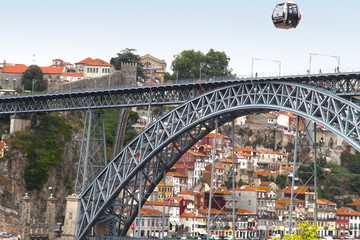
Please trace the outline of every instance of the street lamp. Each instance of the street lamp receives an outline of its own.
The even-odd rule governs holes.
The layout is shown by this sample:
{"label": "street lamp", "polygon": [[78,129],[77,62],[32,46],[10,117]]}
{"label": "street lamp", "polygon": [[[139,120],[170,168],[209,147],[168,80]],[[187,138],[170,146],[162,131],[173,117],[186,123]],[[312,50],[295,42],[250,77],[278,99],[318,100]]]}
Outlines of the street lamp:
{"label": "street lamp", "polygon": [[38,80],[36,79],[32,79],[32,94],[34,90],[34,86],[37,81],[38,83]]}
{"label": "street lamp", "polygon": [[253,77],[253,73],[254,63],[256,61],[262,60],[263,61],[267,61],[276,62],[274,63],[278,64],[279,72],[279,77],[281,74],[281,61],[277,60],[268,59],[252,58],[251,73],[251,77]]}
{"label": "street lamp", "polygon": [[200,79],[201,81],[201,77],[202,69],[206,64],[207,63],[200,63]]}
{"label": "street lamp", "polygon": [[308,72],[310,75],[311,71],[311,67],[312,59],[314,56],[322,56],[335,58],[336,62],[337,60],[337,64],[336,71],[334,72],[339,72],[340,62],[340,56],[329,55],[321,54],[314,53],[310,53],[309,66]]}

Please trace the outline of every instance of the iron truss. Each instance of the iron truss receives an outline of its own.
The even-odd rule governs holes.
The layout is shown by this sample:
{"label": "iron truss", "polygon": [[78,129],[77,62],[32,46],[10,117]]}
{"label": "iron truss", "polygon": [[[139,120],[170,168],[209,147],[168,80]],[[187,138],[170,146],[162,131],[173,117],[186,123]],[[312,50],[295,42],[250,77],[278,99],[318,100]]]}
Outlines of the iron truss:
{"label": "iron truss", "polygon": [[330,130],[341,137],[360,152],[360,107],[341,97],[334,95],[333,92],[316,87],[298,83],[289,83],[277,81],[250,81],[228,86],[210,91],[188,101],[162,117],[147,128],[112,160],[83,193],[80,198],[79,207],[78,225],[76,239],[84,239],[91,227],[98,223],[110,219],[114,219],[121,225],[119,235],[125,235],[138,212],[139,206],[143,204],[164,175],[189,148],[215,128],[215,119],[218,119],[219,126],[240,116],[263,109],[287,111],[314,121]]}
{"label": "iron truss", "polygon": [[350,96],[360,95],[360,72],[355,73],[340,73],[317,75],[304,75],[281,77],[258,78],[236,79],[233,78],[191,81],[181,81],[178,83],[169,83],[162,85],[154,86],[132,87],[120,87],[116,89],[112,88],[107,89],[77,90],[62,92],[51,92],[42,94],[0,96],[0,114],[8,114],[40,112],[64,111],[120,107],[144,106],[150,103],[153,105],[161,105],[178,104],[183,103],[192,98],[217,88],[243,82],[273,81],[294,82],[321,87],[330,90],[337,95]]}

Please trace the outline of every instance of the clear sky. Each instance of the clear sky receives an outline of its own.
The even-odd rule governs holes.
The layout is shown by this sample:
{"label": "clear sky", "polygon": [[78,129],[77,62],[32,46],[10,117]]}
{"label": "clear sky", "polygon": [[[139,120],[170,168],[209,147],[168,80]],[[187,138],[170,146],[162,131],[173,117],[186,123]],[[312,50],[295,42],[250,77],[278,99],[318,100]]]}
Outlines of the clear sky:
{"label": "clear sky", "polygon": [[[206,53],[212,48],[217,51],[224,51],[230,58],[230,66],[237,75],[251,73],[252,58],[268,59],[281,61],[282,72],[306,71],[309,66],[310,52],[341,57],[341,68],[360,69],[360,0],[298,0],[297,2],[303,14],[302,20],[297,28],[289,30],[276,29],[272,24],[271,15],[275,5],[282,1],[268,0],[133,0],[100,0],[12,0],[1,2],[1,28],[0,61],[5,58],[8,63],[21,63],[29,65],[33,63],[33,54],[35,54],[35,65],[46,66],[52,64],[52,59],[60,58],[73,64],[87,57],[98,58],[108,61],[124,48],[134,48],[139,55],[150,54],[167,62],[169,72],[174,55],[190,49]],[[312,69],[334,69],[337,64],[336,59],[319,55],[312,58]],[[254,62],[254,71],[261,73],[278,72],[278,65],[270,61],[259,60]]]}

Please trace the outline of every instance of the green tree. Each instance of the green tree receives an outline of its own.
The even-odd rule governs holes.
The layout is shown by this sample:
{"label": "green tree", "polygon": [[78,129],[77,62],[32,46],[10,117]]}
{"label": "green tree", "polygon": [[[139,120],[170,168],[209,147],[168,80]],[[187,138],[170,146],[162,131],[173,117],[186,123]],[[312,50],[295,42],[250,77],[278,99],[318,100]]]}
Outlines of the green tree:
{"label": "green tree", "polygon": [[22,85],[24,86],[24,90],[44,91],[45,90],[47,89],[47,82],[43,80],[43,73],[40,67],[36,65],[31,65],[24,73],[22,80]]}
{"label": "green tree", "polygon": [[281,188],[285,188],[287,184],[286,183],[287,177],[284,175],[281,174],[277,176],[276,179],[276,184]]}
{"label": "green tree", "polygon": [[355,175],[350,178],[350,182],[351,190],[355,192],[355,193],[359,195],[360,193],[360,175],[356,174],[358,175]]}
{"label": "green tree", "polygon": [[342,153],[340,157],[341,161],[341,165],[348,169],[349,170],[353,173],[358,174],[360,174],[360,154],[358,153],[354,154],[350,154]]}
{"label": "green tree", "polygon": [[141,57],[133,52],[136,52],[136,49],[132,49],[126,48],[119,53],[117,53],[117,57],[114,57],[110,59],[110,63],[113,65],[116,70],[120,70],[121,68],[121,63],[137,63],[137,81],[139,81],[143,82],[146,78],[145,74],[144,73],[143,65],[141,62]]}
{"label": "green tree", "polygon": [[316,224],[310,225],[307,221],[301,222],[303,223],[298,224],[300,233],[296,233],[289,235],[291,234],[286,234],[284,237],[285,240],[318,240],[318,236],[317,238],[318,232],[318,228]]}
{"label": "green tree", "polygon": [[[178,79],[183,79],[200,78],[200,68],[201,70],[201,77],[206,78],[216,76],[225,76],[231,74],[231,70],[228,69],[228,65],[230,58],[223,52],[215,51],[211,48],[206,55],[200,51],[190,50],[183,50],[180,54],[176,55],[172,63],[172,67],[173,71],[178,73]],[[175,76],[169,77],[167,78],[171,79],[175,79]]]}

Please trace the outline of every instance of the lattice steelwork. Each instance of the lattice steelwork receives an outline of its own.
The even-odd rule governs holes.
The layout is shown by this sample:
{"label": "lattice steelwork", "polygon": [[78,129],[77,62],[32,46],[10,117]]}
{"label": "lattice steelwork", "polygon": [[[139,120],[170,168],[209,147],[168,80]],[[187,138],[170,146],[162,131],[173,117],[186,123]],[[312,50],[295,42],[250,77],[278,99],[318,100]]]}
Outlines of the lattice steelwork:
{"label": "lattice steelwork", "polygon": [[327,89],[338,95],[351,97],[355,95],[360,96],[360,72],[352,72],[350,73],[341,73],[310,75],[305,75],[274,77],[256,78],[235,79],[231,77],[218,79],[212,79],[212,81],[202,80],[203,81],[183,80],[177,84],[169,82],[163,85],[153,86],[129,87],[123,86],[118,88],[100,89],[75,90],[64,92],[58,92],[29,95],[12,95],[0,97],[0,114],[8,114],[36,112],[64,111],[93,109],[121,107],[147,106],[150,102],[152,106],[161,105],[177,104],[186,102],[187,100],[217,88],[243,82],[275,81],[303,83],[308,85],[312,85]]}
{"label": "lattice steelwork", "polygon": [[[115,219],[122,225],[120,235],[124,235],[137,214],[139,208],[138,204],[142,205],[162,178],[164,171],[168,171],[183,154],[200,139],[215,128],[215,119],[217,119],[220,126],[240,116],[263,109],[288,111],[316,122],[343,138],[356,149],[360,152],[360,107],[326,90],[302,84],[271,81],[260,81],[256,82],[246,82],[217,89],[206,93],[191,100],[165,115],[146,129],[117,155],[80,197],[77,239],[84,239],[92,226],[98,222],[111,218]],[[143,194],[138,194],[141,188]]]}
{"label": "lattice steelwork", "polygon": [[80,153],[79,161],[77,169],[77,175],[76,179],[74,192],[77,194],[81,194],[85,189],[96,177],[99,174],[106,164],[106,145],[105,140],[104,117],[104,113],[101,111],[96,111],[90,110],[86,112],[86,117],[81,146]]}

